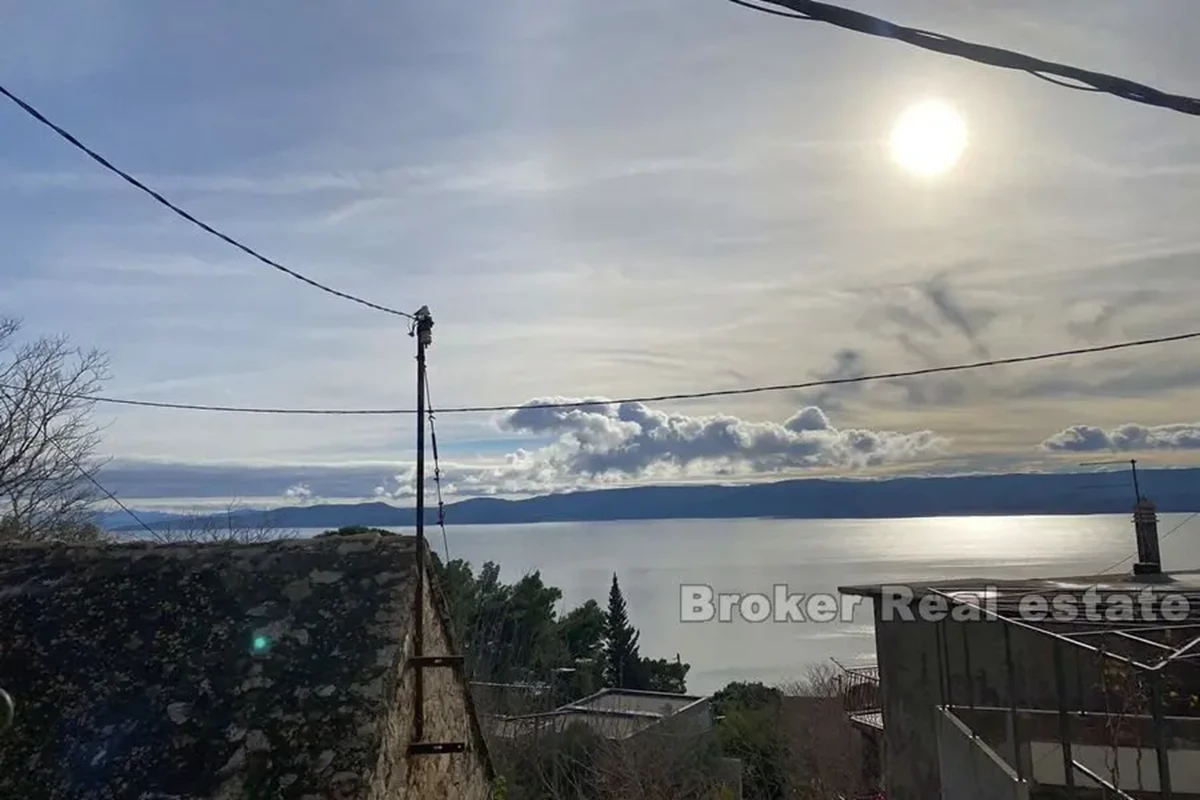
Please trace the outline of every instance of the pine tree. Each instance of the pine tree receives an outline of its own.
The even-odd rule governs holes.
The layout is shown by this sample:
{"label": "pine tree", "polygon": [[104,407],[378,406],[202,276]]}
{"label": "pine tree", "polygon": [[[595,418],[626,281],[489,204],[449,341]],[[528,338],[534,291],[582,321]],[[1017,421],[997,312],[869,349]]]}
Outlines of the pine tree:
{"label": "pine tree", "polygon": [[617,576],[614,572],[610,595],[608,612],[606,616],[605,635],[605,666],[604,675],[606,686],[613,688],[641,688],[641,660],[638,647],[639,632],[630,624],[626,604],[618,583]]}

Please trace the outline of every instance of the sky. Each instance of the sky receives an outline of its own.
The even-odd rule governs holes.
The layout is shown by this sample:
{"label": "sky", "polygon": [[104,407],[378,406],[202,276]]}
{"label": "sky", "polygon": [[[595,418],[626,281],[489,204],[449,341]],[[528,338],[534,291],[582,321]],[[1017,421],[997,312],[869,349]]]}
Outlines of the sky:
{"label": "sky", "polygon": [[[403,311],[428,305],[436,321],[428,368],[434,406],[631,397],[792,382],[1011,356],[1192,330],[1199,272],[1200,129],[1192,118],[811,23],[772,18],[719,0],[301,4],[276,0],[162,4],[141,0],[0,0],[0,81],[102,153],[205,220],[309,277]],[[1059,469],[1110,456],[1185,466],[1200,449],[1200,368],[1193,342],[1076,359],[831,390],[435,418],[446,493],[514,495],[645,482],[758,480],[800,476]],[[108,395],[158,401],[288,407],[412,407],[415,391],[413,346],[404,321],[331,297],[272,270],[178,219],[6,103],[0,112],[0,312],[23,319],[24,336],[61,335],[109,354]],[[412,417],[270,417],[97,406],[106,487],[141,507],[359,499],[411,500],[415,433]],[[1200,94],[1196,0],[1157,0],[1153,16],[1122,0],[903,0],[846,3],[906,24],[1135,79],[1171,92]],[[885,147],[892,123],[907,107],[930,97],[949,103],[965,120],[969,144],[955,168],[931,181],[898,168]]]}

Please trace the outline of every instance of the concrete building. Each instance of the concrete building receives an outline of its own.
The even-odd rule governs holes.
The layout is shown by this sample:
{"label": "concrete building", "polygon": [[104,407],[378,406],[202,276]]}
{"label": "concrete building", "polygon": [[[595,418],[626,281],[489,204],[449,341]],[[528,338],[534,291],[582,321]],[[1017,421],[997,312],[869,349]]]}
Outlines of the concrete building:
{"label": "concrete building", "polygon": [[[0,743],[0,796],[16,798],[120,798],[199,800],[203,798],[362,798],[404,800],[447,797],[481,800],[492,797],[492,767],[469,692],[456,669],[428,664],[422,668],[422,701],[418,704],[413,656],[418,562],[414,538],[373,533],[247,545],[200,544],[24,545],[0,547],[0,685],[15,699],[15,719]],[[446,609],[426,561],[422,625],[425,656],[452,655]],[[425,734],[413,740],[418,714]]]}
{"label": "concrete building", "polygon": [[871,598],[874,607],[878,678],[876,709],[867,702],[848,710],[861,725],[878,726],[882,732],[886,790],[889,800],[1131,797],[1200,798],[1200,572],[1159,572],[1157,532],[1152,507],[1143,501],[1137,515],[1139,559],[1132,573],[1023,581],[968,579],[947,582],[843,587],[842,593]]}

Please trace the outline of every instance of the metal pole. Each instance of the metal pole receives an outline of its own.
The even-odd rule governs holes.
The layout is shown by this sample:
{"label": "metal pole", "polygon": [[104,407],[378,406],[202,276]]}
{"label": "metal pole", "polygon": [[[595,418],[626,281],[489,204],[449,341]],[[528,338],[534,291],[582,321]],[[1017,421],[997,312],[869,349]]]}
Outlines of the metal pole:
{"label": "metal pole", "polygon": [[1062,754],[1065,781],[1067,788],[1067,796],[1073,800],[1078,797],[1075,785],[1075,768],[1070,737],[1070,727],[1069,718],[1066,706],[1066,680],[1061,641],[1055,640],[1053,644],[1053,657],[1056,682],[1056,691],[1059,708],[1060,746]]}
{"label": "metal pole", "polygon": [[[1151,682],[1151,699],[1154,731],[1161,797],[1165,800],[1171,800],[1173,794],[1172,788],[1169,759],[1169,753],[1166,741],[1166,735],[1162,695],[1162,676],[1160,672],[1152,673]],[[1137,745],[1141,746],[1141,737],[1139,736]]]}
{"label": "metal pole", "polygon": [[1005,657],[1010,710],[1010,721],[1008,734],[1011,738],[1013,748],[1013,765],[1016,771],[1018,780],[1024,780],[1025,776],[1023,766],[1022,751],[1020,739],[1020,726],[1018,717],[1017,684],[1011,638],[1011,626],[1004,625],[1004,634]]}
{"label": "metal pole", "polygon": [[[414,624],[414,654],[418,657],[423,656],[425,570],[426,566],[424,525],[425,521],[424,489],[425,485],[425,417],[426,347],[431,344],[432,318],[427,307],[423,306],[414,316],[417,345],[417,379],[416,426],[417,432],[415,526],[417,562],[416,601],[416,614]],[[414,675],[414,742],[424,741],[424,725],[423,710],[424,690],[423,671],[419,666]]]}
{"label": "metal pole", "polygon": [[1138,460],[1134,459],[1131,459],[1130,464],[1131,464],[1132,476],[1135,492],[1135,503],[1140,503],[1142,499],[1138,478],[1136,465]]}
{"label": "metal pole", "polygon": [[950,660],[949,649],[949,630],[944,617],[939,623],[942,629],[941,646],[942,650],[941,655],[941,660],[943,667],[947,699],[946,706],[951,707],[957,705],[954,692],[954,685],[951,678],[953,671]]}
{"label": "metal pole", "polygon": [[967,681],[968,703],[969,708],[973,711],[975,710],[975,694],[974,677],[972,670],[968,632],[969,627],[967,624],[959,625],[961,632],[963,645],[964,667],[964,672]]}
{"label": "metal pole", "polygon": [[938,658],[938,681],[941,698],[941,704],[944,709],[948,709],[950,705],[949,693],[947,686],[947,669],[944,656],[945,648],[946,625],[944,617],[935,623],[935,646]]}

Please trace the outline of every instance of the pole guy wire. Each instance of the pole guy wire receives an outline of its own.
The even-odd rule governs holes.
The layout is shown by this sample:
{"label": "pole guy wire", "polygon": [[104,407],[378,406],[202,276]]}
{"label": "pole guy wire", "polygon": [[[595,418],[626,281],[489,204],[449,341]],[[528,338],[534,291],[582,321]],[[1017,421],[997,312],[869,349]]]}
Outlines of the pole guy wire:
{"label": "pole guy wire", "polygon": [[136,513],[96,479],[92,472],[67,453],[64,448],[54,441],[51,436],[45,440],[50,443],[67,462],[83,477],[87,480],[152,536],[157,538],[159,534]]}
{"label": "pole guy wire", "polygon": [[435,415],[429,383],[428,372],[426,370],[425,390],[428,421],[434,470],[433,475],[436,490],[437,512],[437,523],[442,533],[446,564],[451,563],[447,532],[445,522],[445,506],[443,496],[439,454],[435,422]]}
{"label": "pole guy wire", "polygon": [[180,217],[264,264],[321,291],[374,310],[409,319],[413,318],[412,314],[381,305],[333,288],[308,277],[277,262],[199,219],[129,173],[119,168],[68,131],[52,121],[29,103],[0,84],[0,94],[8,98],[25,112],[104,168],[147,195]]}

